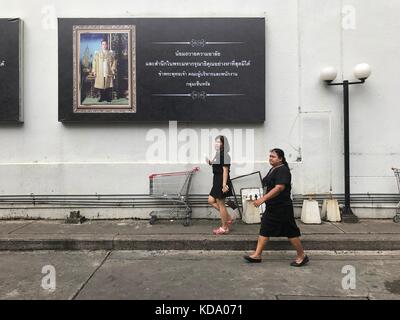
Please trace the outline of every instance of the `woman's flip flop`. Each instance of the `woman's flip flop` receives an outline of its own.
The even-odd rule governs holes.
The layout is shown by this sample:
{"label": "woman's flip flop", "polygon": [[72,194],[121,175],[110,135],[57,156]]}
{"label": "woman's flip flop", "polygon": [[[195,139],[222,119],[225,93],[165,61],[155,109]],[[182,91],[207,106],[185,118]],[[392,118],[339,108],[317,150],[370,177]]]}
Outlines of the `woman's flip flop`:
{"label": "woman's flip flop", "polygon": [[216,235],[228,234],[229,233],[229,229],[225,229],[221,227],[218,228],[213,230],[213,233]]}

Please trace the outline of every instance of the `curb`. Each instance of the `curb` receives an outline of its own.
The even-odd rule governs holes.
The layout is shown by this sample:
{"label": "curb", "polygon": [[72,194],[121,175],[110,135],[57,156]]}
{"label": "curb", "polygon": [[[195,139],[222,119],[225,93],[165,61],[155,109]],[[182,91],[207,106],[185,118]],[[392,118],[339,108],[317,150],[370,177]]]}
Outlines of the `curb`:
{"label": "curb", "polygon": [[[257,240],[257,236],[231,236],[215,237],[196,235],[166,235],[162,236],[158,235],[148,235],[144,236],[132,235],[119,235],[111,237],[95,238],[80,237],[72,238],[59,237],[53,238],[37,236],[30,239],[20,237],[0,238],[0,251],[22,251],[45,250],[61,250],[65,251],[76,250],[105,250],[109,251],[116,250],[237,250],[239,251],[254,250],[256,246]],[[369,250],[373,251],[394,250],[400,250],[400,235],[393,234],[357,235],[320,235],[304,236],[301,238],[305,250],[326,250],[330,251],[339,250]],[[294,250],[290,243],[286,238],[274,238],[269,241],[265,251],[286,250]]]}

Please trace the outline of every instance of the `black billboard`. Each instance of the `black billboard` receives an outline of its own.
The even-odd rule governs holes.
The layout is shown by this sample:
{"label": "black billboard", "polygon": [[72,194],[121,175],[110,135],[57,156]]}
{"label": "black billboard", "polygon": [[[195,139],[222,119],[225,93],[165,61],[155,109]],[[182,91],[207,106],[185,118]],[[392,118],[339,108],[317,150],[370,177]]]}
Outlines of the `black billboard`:
{"label": "black billboard", "polygon": [[92,18],[88,19],[60,18],[58,22],[59,60],[59,121],[142,121],[229,122],[263,122],[265,118],[265,18]]}
{"label": "black billboard", "polygon": [[0,121],[23,122],[22,105],[22,54],[23,32],[23,24],[21,19],[0,19],[0,102]]}

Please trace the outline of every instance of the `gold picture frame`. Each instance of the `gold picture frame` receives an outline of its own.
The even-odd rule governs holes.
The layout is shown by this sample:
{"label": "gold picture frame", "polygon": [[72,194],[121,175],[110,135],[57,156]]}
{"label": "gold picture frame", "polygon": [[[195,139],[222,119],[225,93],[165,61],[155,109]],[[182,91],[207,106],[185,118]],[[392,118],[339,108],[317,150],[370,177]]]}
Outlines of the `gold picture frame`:
{"label": "gold picture frame", "polygon": [[[73,25],[73,113],[136,113],[136,30],[135,25]],[[96,88],[97,81],[96,74],[92,72],[92,64],[97,51],[94,51],[93,45],[99,37],[103,39],[98,43],[99,50],[105,41],[107,49],[116,65],[115,73],[112,79],[108,81],[107,89],[100,89]],[[107,90],[110,99],[102,100],[102,93],[100,93],[100,99],[98,91],[102,92]],[[86,48],[83,49],[82,43],[86,43]]]}

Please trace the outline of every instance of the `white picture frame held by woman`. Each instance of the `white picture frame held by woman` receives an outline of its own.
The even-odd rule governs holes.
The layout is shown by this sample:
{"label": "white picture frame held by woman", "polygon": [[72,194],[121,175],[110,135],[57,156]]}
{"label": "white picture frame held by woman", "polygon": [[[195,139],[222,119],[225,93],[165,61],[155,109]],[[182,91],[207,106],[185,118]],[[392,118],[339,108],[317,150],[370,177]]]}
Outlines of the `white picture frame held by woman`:
{"label": "white picture frame held by woman", "polygon": [[261,222],[261,216],[265,210],[265,203],[261,204],[258,208],[254,206],[254,201],[261,198],[263,195],[263,188],[242,188],[240,191],[241,195],[243,211],[242,215],[242,219],[245,223],[250,224],[256,224]]}

